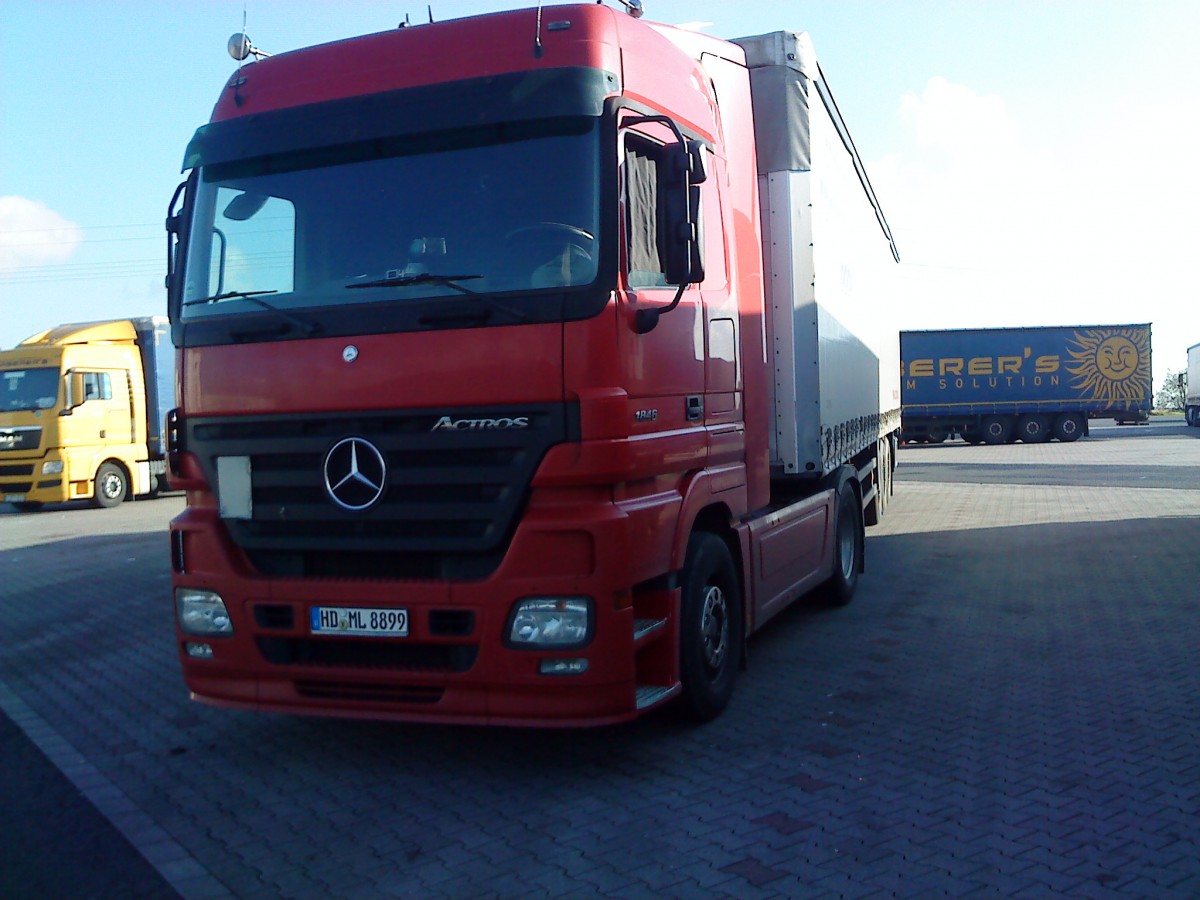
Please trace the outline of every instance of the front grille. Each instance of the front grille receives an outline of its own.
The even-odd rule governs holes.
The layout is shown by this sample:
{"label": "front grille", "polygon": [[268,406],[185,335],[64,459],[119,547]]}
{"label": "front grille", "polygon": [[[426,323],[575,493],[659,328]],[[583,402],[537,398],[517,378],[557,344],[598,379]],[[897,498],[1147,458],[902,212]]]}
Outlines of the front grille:
{"label": "front grille", "polygon": [[255,640],[263,659],[270,664],[284,666],[305,666],[356,669],[381,669],[399,671],[431,673],[460,673],[468,671],[474,664],[478,651],[477,646],[461,644],[422,644],[402,642],[398,639],[379,638],[358,640],[349,638],[320,639],[258,636]]}
{"label": "front grille", "polygon": [[28,465],[0,465],[0,477],[13,477],[32,476],[34,472],[34,465],[30,464]]}
{"label": "front grille", "polygon": [[10,482],[8,483],[0,484],[0,488],[6,493],[28,493],[32,488],[32,482]]}
{"label": "front grille", "polygon": [[[540,404],[525,407],[264,417],[231,419],[186,418],[183,448],[195,454],[218,493],[217,458],[246,457],[250,462],[252,518],[224,520],[231,535],[260,573],[291,577],[404,578],[485,577],[499,562],[528,493],[533,474],[550,446],[578,438],[578,407],[564,404]],[[378,501],[364,510],[344,509],[329,494],[324,467],[332,448],[349,437],[361,438],[377,448],[386,465],[384,491]],[[508,424],[525,421],[526,427],[472,427],[479,420]],[[449,421],[459,428],[436,427]]]}
{"label": "front grille", "polygon": [[0,451],[21,451],[36,450],[41,444],[42,426],[13,426],[0,428]]}

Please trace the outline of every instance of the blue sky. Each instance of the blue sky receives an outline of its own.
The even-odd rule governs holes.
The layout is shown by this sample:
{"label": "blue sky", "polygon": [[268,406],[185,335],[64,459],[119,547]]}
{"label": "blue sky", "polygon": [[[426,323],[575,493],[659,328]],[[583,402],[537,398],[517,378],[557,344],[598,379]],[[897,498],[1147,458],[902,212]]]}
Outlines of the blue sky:
{"label": "blue sky", "polygon": [[[730,37],[785,29],[808,31],[867,167],[901,250],[898,322],[902,328],[1154,323],[1155,384],[1186,364],[1185,348],[1200,341],[1200,290],[1193,260],[1200,255],[1200,69],[1194,62],[1200,7],[1194,0],[949,0],[782,3],[646,0],[649,18]],[[183,150],[194,129],[205,121],[233,64],[224,47],[247,13],[247,32],[264,51],[277,52],[393,27],[408,15],[414,23],[427,20],[427,3],[293,0],[197,0],[191,3],[4,0],[0,47],[0,348],[59,322],[164,312],[165,208],[179,179]],[[527,4],[471,0],[433,0],[433,15],[440,20]]]}

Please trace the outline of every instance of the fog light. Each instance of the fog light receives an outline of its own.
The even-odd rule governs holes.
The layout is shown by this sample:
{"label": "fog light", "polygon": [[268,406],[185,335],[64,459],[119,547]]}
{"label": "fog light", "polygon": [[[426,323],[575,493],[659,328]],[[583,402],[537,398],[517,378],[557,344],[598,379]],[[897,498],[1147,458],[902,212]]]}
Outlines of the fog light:
{"label": "fog light", "polygon": [[49,460],[42,463],[42,475],[57,475],[62,474],[64,468],[62,460]]}
{"label": "fog light", "polygon": [[567,648],[584,646],[590,639],[592,623],[590,598],[569,598],[541,597],[524,599],[515,604],[509,618],[508,645],[518,648]]}
{"label": "fog light", "polygon": [[588,660],[583,658],[574,658],[570,659],[543,659],[539,665],[539,673],[545,675],[577,675],[585,673],[588,667]]}
{"label": "fog light", "polygon": [[198,659],[211,659],[213,655],[212,647],[208,644],[195,642],[185,642],[185,651],[188,657]]}
{"label": "fog light", "polygon": [[182,631],[195,635],[228,635],[233,633],[233,626],[222,598],[216,592],[178,587],[175,592],[175,598],[178,622]]}

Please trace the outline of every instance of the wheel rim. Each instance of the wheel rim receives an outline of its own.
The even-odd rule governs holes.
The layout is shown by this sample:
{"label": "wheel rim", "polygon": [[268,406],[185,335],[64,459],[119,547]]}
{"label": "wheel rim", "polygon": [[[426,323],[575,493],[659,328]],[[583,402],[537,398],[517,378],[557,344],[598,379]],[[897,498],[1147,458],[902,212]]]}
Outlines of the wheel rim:
{"label": "wheel rim", "polygon": [[839,519],[839,557],[841,564],[841,573],[844,581],[848,581],[852,578],[855,568],[855,536],[853,528],[847,520],[847,516],[841,515]]}
{"label": "wheel rim", "polygon": [[709,585],[705,593],[701,617],[701,639],[706,666],[712,672],[719,671],[728,652],[729,638],[729,625],[728,602],[724,591],[718,585]]}
{"label": "wheel rim", "polygon": [[119,497],[123,494],[123,485],[120,477],[113,473],[108,473],[103,479],[101,488],[104,495],[107,499],[115,499]]}

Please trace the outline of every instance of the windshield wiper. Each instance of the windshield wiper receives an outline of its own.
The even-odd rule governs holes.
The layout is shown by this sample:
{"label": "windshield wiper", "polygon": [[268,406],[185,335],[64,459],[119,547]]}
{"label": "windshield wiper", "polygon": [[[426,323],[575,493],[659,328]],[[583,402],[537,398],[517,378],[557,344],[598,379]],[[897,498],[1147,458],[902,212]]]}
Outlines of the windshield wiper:
{"label": "windshield wiper", "polygon": [[[510,307],[488,296],[469,289],[454,282],[483,278],[483,275],[448,275],[432,273],[418,273],[366,282],[346,284],[345,288],[366,288],[433,284],[446,286],[477,299],[493,309],[519,320],[528,320],[528,314],[522,310]],[[443,314],[432,314],[422,315],[418,321],[424,325],[435,325],[454,324],[460,322],[476,322],[484,325],[490,317],[488,310],[465,311],[456,311]]]}
{"label": "windshield wiper", "polygon": [[447,275],[431,273],[419,273],[363,282],[354,282],[344,286],[349,289],[420,285],[425,284],[444,285],[465,294],[476,294],[478,293],[455,282],[477,279],[484,277],[480,275]]}
{"label": "windshield wiper", "polygon": [[258,303],[265,305],[265,301],[257,300],[253,300],[258,295],[278,293],[278,290],[261,290],[259,291],[232,291],[216,294],[208,297],[200,298],[184,301],[182,305],[187,306],[202,304],[214,303],[228,299],[250,299]]}
{"label": "windshield wiper", "polygon": [[183,306],[214,303],[229,299],[245,299],[277,315],[302,331],[305,335],[311,335],[319,331],[320,327],[316,324],[302,319],[262,299],[259,295],[279,293],[277,290],[261,290],[259,291],[232,291],[221,293],[208,297],[184,301]]}

